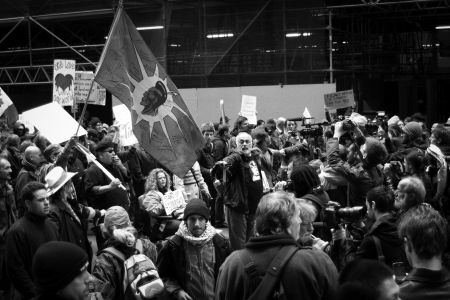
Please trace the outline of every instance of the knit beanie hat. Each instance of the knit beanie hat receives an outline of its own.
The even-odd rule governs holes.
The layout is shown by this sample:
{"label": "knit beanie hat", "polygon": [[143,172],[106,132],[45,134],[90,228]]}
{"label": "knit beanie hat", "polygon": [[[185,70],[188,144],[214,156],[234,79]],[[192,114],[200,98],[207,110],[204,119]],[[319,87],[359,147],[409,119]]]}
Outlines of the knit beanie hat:
{"label": "knit beanie hat", "polygon": [[40,293],[56,292],[62,289],[87,268],[88,262],[88,257],[84,250],[78,246],[72,243],[60,241],[51,241],[40,246],[33,257],[32,270],[34,281]]}
{"label": "knit beanie hat", "polygon": [[129,216],[127,212],[123,207],[119,206],[113,206],[106,210],[104,220],[104,225],[106,229],[107,230],[111,232],[113,227],[119,228],[123,228],[131,226],[131,222],[129,218]]}
{"label": "knit beanie hat", "polygon": [[417,122],[413,121],[412,122],[408,122],[403,128],[403,130],[405,133],[405,134],[409,136],[410,140],[414,140],[422,136],[423,131],[422,129],[422,125]]}
{"label": "knit beanie hat", "polygon": [[364,127],[368,122],[367,118],[364,116],[359,114],[359,113],[354,112],[350,115],[349,119],[354,122],[357,126]]}
{"label": "knit beanie hat", "polygon": [[197,214],[202,216],[209,221],[210,217],[210,211],[203,200],[195,198],[188,202],[184,210],[184,220],[188,220],[187,219],[190,215]]}

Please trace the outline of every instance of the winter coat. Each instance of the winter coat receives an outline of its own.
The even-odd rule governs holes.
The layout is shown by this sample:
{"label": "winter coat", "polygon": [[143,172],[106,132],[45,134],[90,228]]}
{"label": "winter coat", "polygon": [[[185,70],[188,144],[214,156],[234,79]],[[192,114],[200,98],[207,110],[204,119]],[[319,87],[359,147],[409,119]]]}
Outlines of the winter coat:
{"label": "winter coat", "polygon": [[6,264],[8,275],[15,289],[18,293],[15,299],[29,299],[35,296],[36,292],[32,277],[32,260],[35,253],[40,246],[45,243],[58,240],[58,235],[56,225],[47,218],[43,218],[28,212],[10,228],[7,235],[6,250]]}
{"label": "winter coat", "polygon": [[228,155],[228,142],[226,138],[218,135],[216,135],[210,140],[213,145],[212,151],[212,155],[214,159],[214,163],[221,160]]}
{"label": "winter coat", "polygon": [[437,271],[426,269],[418,269],[414,268],[406,277],[400,285],[400,298],[403,300],[444,300],[450,299],[450,273],[445,269]]}
{"label": "winter coat", "polygon": [[[259,178],[262,178],[261,173],[261,168],[256,160],[247,157],[243,154],[237,152],[233,152],[228,156],[223,159],[229,167],[226,169],[227,178],[223,185],[224,187],[224,204],[236,211],[240,213],[254,213],[259,202],[263,194],[263,189],[262,180],[257,181],[253,181],[250,167],[250,163],[255,163],[259,173]],[[216,165],[212,172],[215,177],[220,180],[223,178],[223,167],[220,165]],[[249,191],[250,184],[253,188],[253,191]]]}
{"label": "winter coat", "polygon": [[[123,285],[124,265],[122,261],[110,253],[100,250],[95,261],[92,274],[95,278],[94,283],[96,292],[100,292],[105,300],[112,300],[135,299],[134,296],[125,293]],[[124,244],[113,239],[109,239],[105,244],[104,249],[108,247],[113,247],[115,248],[124,254],[126,259],[133,255],[140,252],[133,247],[129,247]],[[154,263],[157,255],[156,246],[147,239],[141,239],[143,247],[143,253]]]}
{"label": "winter coat", "polygon": [[392,263],[397,262],[402,262],[407,263],[406,257],[404,252],[402,240],[398,237],[396,219],[392,214],[388,214],[375,221],[375,222],[365,236],[360,245],[356,253],[356,258],[361,258],[378,260],[378,255],[374,239],[374,236],[378,238],[380,242],[382,253],[379,255],[383,255],[385,260],[384,263],[390,267],[392,267]]}
{"label": "winter coat", "polygon": [[[165,282],[167,291],[171,294],[173,294],[181,289],[186,290],[187,281],[190,277],[188,273],[186,251],[186,241],[180,236],[175,235],[164,241],[161,249],[158,255],[157,266],[160,276]],[[222,235],[216,234],[212,239],[214,250],[215,263],[214,266],[214,277],[217,278],[220,267],[227,257],[231,252],[230,243]]]}
{"label": "winter coat", "polygon": [[339,155],[339,146],[338,139],[332,138],[327,141],[327,153],[328,167],[331,168],[333,176],[338,178],[333,179],[333,182],[338,185],[344,185],[349,184],[350,194],[350,202],[351,206],[359,205],[364,206],[367,193],[370,189],[376,186],[382,185],[384,180],[384,176],[381,170],[378,166],[368,166],[364,161],[354,165],[351,165],[347,162],[342,161]]}
{"label": "winter coat", "polygon": [[[244,249],[235,251],[228,257],[220,269],[216,285],[216,300],[226,300],[231,299],[236,300],[247,299],[253,293],[256,288],[257,284],[250,281],[240,257],[239,252],[246,252],[250,255],[256,267],[256,271],[262,279],[267,270],[268,266],[280,249],[284,246],[298,246],[292,237],[286,234],[276,235],[262,236],[251,238]],[[334,299],[338,283],[338,273],[331,259],[322,251],[310,249],[299,249],[292,257],[285,267],[281,276],[281,283],[284,288],[286,299],[318,300],[321,299]]]}

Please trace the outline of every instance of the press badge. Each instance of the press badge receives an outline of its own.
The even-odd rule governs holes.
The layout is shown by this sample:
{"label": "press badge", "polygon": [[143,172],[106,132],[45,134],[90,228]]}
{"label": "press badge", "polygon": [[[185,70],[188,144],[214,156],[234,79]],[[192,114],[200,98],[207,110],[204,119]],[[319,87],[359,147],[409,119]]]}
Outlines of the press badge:
{"label": "press badge", "polygon": [[252,180],[255,182],[261,180],[261,178],[257,167],[255,162],[253,161],[252,160],[249,164],[250,170],[252,174]]}

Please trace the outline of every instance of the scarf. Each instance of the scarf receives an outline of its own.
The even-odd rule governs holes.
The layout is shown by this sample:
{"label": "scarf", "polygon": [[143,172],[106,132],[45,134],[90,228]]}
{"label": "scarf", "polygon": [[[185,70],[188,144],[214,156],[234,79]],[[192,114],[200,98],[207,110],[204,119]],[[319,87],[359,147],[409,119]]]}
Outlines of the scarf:
{"label": "scarf", "polygon": [[212,239],[216,233],[216,229],[211,225],[209,221],[207,222],[205,230],[202,234],[201,236],[197,237],[193,236],[191,232],[189,231],[185,222],[183,220],[179,226],[178,231],[174,234],[181,237],[187,241],[188,242],[194,245],[202,246],[204,245]]}

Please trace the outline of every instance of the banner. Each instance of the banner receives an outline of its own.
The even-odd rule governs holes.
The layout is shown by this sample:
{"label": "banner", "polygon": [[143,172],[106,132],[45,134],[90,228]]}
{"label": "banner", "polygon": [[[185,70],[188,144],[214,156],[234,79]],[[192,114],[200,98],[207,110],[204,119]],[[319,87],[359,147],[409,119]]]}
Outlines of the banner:
{"label": "banner", "polygon": [[119,140],[120,146],[128,146],[133,145],[138,143],[138,142],[132,130],[132,123],[131,114],[128,108],[124,104],[120,104],[113,107],[113,111],[115,119],[115,125],[119,127]]}
{"label": "banner", "polygon": [[[76,71],[75,74],[74,95],[76,103],[80,104],[84,104],[86,100],[87,95],[88,95],[91,84],[94,79],[94,73],[87,71]],[[87,103],[94,105],[100,105],[104,106],[106,99],[106,90],[95,82],[94,83],[92,90]]]}
{"label": "banner", "polygon": [[74,89],[75,67],[75,60],[54,60],[53,85],[53,102],[57,102],[62,106],[73,106],[74,96]]}
{"label": "banner", "polygon": [[334,93],[326,94],[324,95],[325,105],[326,108],[337,109],[349,107],[353,107],[355,104],[354,98],[354,94],[353,90],[345,90],[347,91],[342,91]]}
{"label": "banner", "polygon": [[256,124],[257,122],[256,112],[257,98],[256,96],[242,95],[241,109],[240,114],[248,119],[249,124]]}
{"label": "banner", "polygon": [[[58,104],[54,102],[26,111],[21,115],[23,119],[32,124],[53,144],[58,144],[69,140],[75,133],[78,127],[78,122]],[[86,130],[81,126],[77,136],[87,135]]]}
{"label": "banner", "polygon": [[203,146],[204,141],[200,131],[176,87],[147,45],[126,13],[119,7],[114,19],[113,24],[100,60],[95,77],[95,81],[105,88],[122,102],[131,111],[133,131],[141,146],[154,158],[171,172],[182,178],[193,165],[197,159],[196,150]]}

